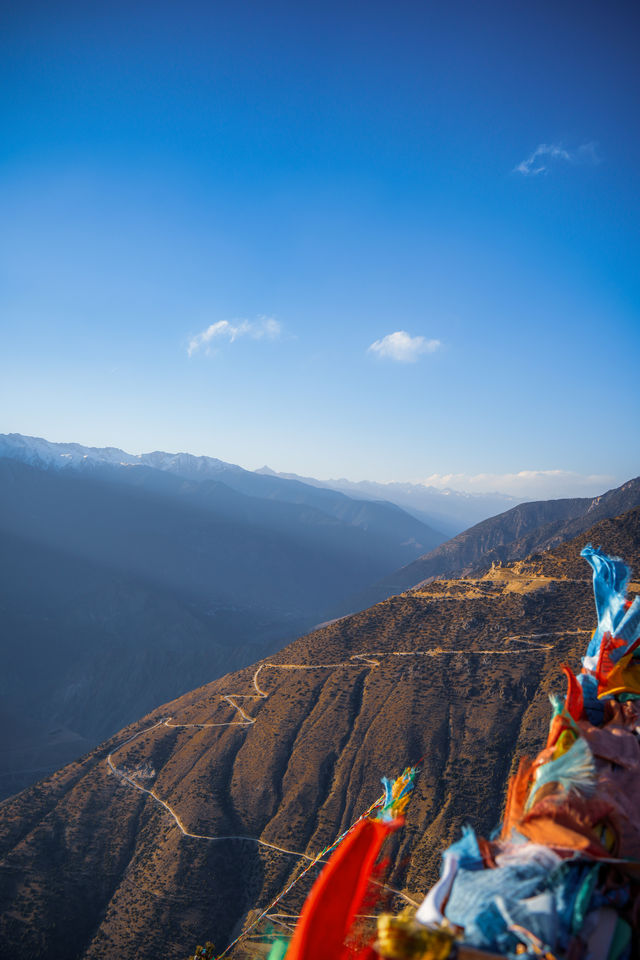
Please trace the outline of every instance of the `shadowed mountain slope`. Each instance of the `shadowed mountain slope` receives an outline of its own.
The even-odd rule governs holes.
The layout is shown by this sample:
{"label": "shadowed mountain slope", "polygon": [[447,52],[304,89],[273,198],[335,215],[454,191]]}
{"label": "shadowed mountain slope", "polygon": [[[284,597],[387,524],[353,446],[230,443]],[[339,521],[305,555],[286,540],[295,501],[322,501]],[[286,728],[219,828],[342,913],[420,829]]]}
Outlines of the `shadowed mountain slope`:
{"label": "shadowed mountain slope", "polygon": [[10,434],[0,434],[0,455],[38,466],[63,470],[91,470],[99,466],[146,466],[194,481],[216,480],[239,492],[261,499],[272,499],[313,506],[344,521],[381,524],[386,515],[388,521],[396,524],[399,520],[393,509],[394,504],[435,530],[450,536],[487,517],[503,511],[519,501],[515,498],[498,494],[471,495],[452,490],[442,491],[419,484],[382,484],[367,482],[353,483],[343,480],[325,482],[292,474],[277,474],[265,467],[256,471],[251,471],[215,458],[184,453],[173,454],[160,451],[132,456],[121,449],[88,447],[75,443],[52,443],[41,438]]}
{"label": "shadowed mountain slope", "polygon": [[[0,946],[15,958],[118,960],[177,960],[207,938],[221,947],[259,910],[264,910],[314,853],[332,840],[380,795],[379,779],[423,758],[405,829],[389,841],[390,885],[416,901],[436,874],[440,853],[468,820],[485,836],[498,821],[506,778],[516,754],[536,751],[546,735],[549,691],[565,689],[558,664],[565,660],[576,668],[595,623],[590,572],[578,553],[588,539],[640,567],[640,509],[636,509],[538,557],[494,567],[483,577],[436,582],[339,621],[295,641],[277,655],[200,688],[156,710],[87,756],[0,806]],[[316,868],[276,907],[279,914],[296,915]],[[252,956],[238,948],[233,956]]]}
{"label": "shadowed mountain slope", "polygon": [[32,735],[22,751],[17,751],[13,739],[0,728],[0,796],[6,796],[82,752],[160,702],[175,697],[204,679],[218,676],[267,654],[324,619],[346,611],[345,598],[406,558],[420,553],[426,527],[393,505],[360,504],[338,493],[319,491],[331,500],[329,513],[310,503],[247,496],[212,478],[194,480],[149,466],[91,462],[83,467],[58,469],[0,457],[0,623],[5,641],[0,685],[3,707]]}
{"label": "shadowed mountain slope", "polygon": [[[389,537],[392,543],[405,546],[403,551],[409,558],[442,542],[446,537],[421,517],[417,518],[397,505],[380,498],[376,500],[317,486],[294,479],[253,472],[215,458],[184,453],[173,454],[160,451],[134,456],[116,448],[93,448],[74,443],[52,443],[41,438],[27,437],[18,434],[0,435],[0,456],[64,474],[93,475],[109,481],[130,484],[186,499],[191,495],[200,506],[219,507],[222,494],[227,491],[225,506],[231,508],[233,519],[241,508],[252,520],[276,527],[278,523],[305,522],[336,520],[342,525],[360,528],[379,538]],[[310,508],[307,512],[264,504],[260,507],[257,501],[272,501],[293,506]],[[247,498],[229,499],[229,489]],[[170,478],[181,478],[186,484],[173,484]]]}
{"label": "shadowed mountain slope", "polygon": [[350,605],[352,609],[367,606],[414,587],[420,583],[435,577],[463,575],[482,571],[495,562],[503,562],[525,558],[531,554],[547,550],[585,531],[602,519],[617,516],[640,504],[640,478],[636,478],[595,498],[561,499],[520,504],[505,512],[477,524],[378,582],[352,599]]}

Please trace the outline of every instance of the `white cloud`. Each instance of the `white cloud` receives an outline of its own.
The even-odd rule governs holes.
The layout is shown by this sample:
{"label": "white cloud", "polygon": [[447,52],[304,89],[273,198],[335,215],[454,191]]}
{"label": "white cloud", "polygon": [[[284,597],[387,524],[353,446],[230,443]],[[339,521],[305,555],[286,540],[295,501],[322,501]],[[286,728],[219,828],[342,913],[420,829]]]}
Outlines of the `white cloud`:
{"label": "white cloud", "polygon": [[467,474],[463,473],[433,474],[422,481],[425,485],[445,489],[452,489],[470,493],[499,492],[522,498],[541,499],[568,497],[592,497],[602,493],[618,483],[613,476],[593,474],[587,475],[573,471],[560,469],[548,470],[522,470],[517,472],[500,474],[494,473]]}
{"label": "white cloud", "polygon": [[601,162],[601,157],[598,149],[598,145],[594,140],[581,145],[577,150],[575,156],[575,162],[596,165]]}
{"label": "white cloud", "polygon": [[215,344],[225,341],[232,343],[242,337],[248,337],[255,340],[268,339],[273,340],[278,338],[281,333],[281,326],[278,321],[271,317],[261,316],[255,321],[249,321],[245,319],[217,321],[190,339],[187,349],[189,357],[201,349],[208,355]]}
{"label": "white cloud", "polygon": [[372,343],[368,348],[368,352],[374,353],[379,356],[401,362],[415,362],[420,355],[433,353],[441,346],[441,342],[435,338],[429,340],[422,336],[411,337],[406,331],[396,331]]}
{"label": "white cloud", "polygon": [[593,140],[580,145],[575,151],[569,151],[560,144],[539,144],[536,148],[527,158],[516,165],[513,172],[518,172],[525,176],[536,176],[548,172],[553,163],[560,161],[572,164],[589,164],[594,165],[600,162],[597,145]]}

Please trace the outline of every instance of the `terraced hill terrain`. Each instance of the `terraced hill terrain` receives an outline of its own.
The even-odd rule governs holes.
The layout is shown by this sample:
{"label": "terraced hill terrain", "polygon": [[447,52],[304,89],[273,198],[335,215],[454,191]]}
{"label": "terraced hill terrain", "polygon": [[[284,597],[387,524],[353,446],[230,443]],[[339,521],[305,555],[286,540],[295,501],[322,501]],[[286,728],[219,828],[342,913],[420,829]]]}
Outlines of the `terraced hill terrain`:
{"label": "terraced hill terrain", "polygon": [[546,733],[549,691],[564,689],[558,663],[566,659],[575,669],[595,623],[590,572],[578,553],[588,540],[640,568],[640,508],[597,524],[593,529],[545,554],[492,568],[482,577],[438,581],[331,624],[292,643],[277,655],[204,686],[156,710],[77,762],[1,805],[0,942],[3,954],[17,958],[141,960],[181,958],[206,938],[223,948],[232,937],[266,911],[260,924],[286,924],[296,915],[317,867],[269,910],[269,905],[316,854],[361,814],[380,794],[379,777],[422,761],[405,829],[389,843],[390,872],[386,882],[399,899],[418,900],[437,873],[440,851],[468,821],[486,835],[499,820],[505,782],[516,755],[537,751]]}
{"label": "terraced hill terrain", "polygon": [[551,500],[523,503],[474,525],[372,585],[351,600],[350,608],[355,610],[378,602],[388,597],[413,588],[425,581],[444,576],[455,577],[483,572],[493,563],[513,561],[526,558],[533,553],[548,550],[584,533],[602,520],[618,516],[640,505],[640,478],[635,478],[596,497]]}

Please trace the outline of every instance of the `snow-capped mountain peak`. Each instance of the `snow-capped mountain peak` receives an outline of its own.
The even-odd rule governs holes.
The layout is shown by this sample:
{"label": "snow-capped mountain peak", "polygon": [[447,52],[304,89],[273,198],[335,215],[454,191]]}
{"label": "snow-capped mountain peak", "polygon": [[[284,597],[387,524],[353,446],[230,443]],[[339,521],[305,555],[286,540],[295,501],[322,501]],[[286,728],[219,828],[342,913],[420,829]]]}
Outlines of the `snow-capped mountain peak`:
{"label": "snow-capped mountain peak", "polygon": [[170,453],[159,451],[143,454],[131,454],[119,448],[107,447],[101,448],[89,447],[76,443],[54,443],[38,437],[30,437],[14,433],[0,435],[0,456],[20,461],[39,468],[56,469],[79,469],[97,465],[122,466],[145,466],[197,479],[203,479],[230,471],[245,472],[242,468],[215,458],[184,453]]}
{"label": "snow-capped mountain peak", "polygon": [[38,437],[30,437],[14,434],[0,434],[0,456],[21,461],[35,466],[62,469],[82,466],[88,463],[129,464],[140,462],[140,458],[131,455],[117,448],[102,448],[86,447],[76,443],[54,443]]}

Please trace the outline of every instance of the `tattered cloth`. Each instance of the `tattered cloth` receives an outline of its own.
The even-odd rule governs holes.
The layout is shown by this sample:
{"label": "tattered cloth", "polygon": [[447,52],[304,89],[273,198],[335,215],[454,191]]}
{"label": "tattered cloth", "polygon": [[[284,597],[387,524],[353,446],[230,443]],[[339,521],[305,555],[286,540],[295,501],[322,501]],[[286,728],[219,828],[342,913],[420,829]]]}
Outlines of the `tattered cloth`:
{"label": "tattered cloth", "polygon": [[552,698],[552,717],[546,746],[532,762],[524,757],[509,784],[503,824],[497,839],[489,842],[476,837],[471,827],[443,856],[441,877],[417,912],[416,921],[428,926],[449,923],[459,927],[460,942],[511,957],[541,956],[591,960],[624,960],[637,955],[640,931],[640,599],[629,600],[625,594],[631,573],[623,561],[587,546],[581,553],[592,566],[598,622],[577,677],[564,665],[568,683],[566,698]]}

